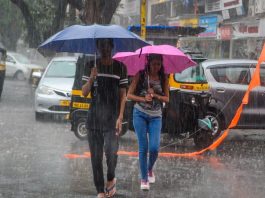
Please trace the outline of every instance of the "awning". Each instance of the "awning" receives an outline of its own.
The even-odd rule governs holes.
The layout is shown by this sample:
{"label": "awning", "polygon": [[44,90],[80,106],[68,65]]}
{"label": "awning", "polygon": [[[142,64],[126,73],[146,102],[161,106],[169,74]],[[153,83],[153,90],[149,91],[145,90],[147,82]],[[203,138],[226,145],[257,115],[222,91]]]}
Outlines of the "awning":
{"label": "awning", "polygon": [[[146,32],[147,36],[154,35],[164,35],[162,34],[169,36],[194,36],[205,31],[207,29],[203,27],[192,27],[176,26],[172,26],[154,25],[149,25],[151,26],[146,26]],[[139,35],[140,33],[140,29],[141,29],[140,25],[135,25],[133,26],[128,26],[128,30],[129,30]]]}

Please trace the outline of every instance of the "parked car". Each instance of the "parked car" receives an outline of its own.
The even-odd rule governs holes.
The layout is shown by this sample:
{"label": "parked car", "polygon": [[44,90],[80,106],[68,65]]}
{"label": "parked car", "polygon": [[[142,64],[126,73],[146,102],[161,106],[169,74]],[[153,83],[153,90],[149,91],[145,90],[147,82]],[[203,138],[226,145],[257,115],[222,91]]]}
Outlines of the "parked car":
{"label": "parked car", "polygon": [[36,90],[35,95],[35,116],[36,120],[40,120],[47,114],[53,115],[58,114],[65,114],[69,113],[69,108],[71,97],[71,93],[75,75],[77,57],[54,57],[50,62],[46,68],[41,78]]}
{"label": "parked car", "polygon": [[21,54],[13,52],[7,52],[6,65],[6,76],[11,77],[18,80],[22,80],[29,79],[30,81],[33,79],[31,79],[33,71],[38,71],[43,70],[43,67],[38,65],[32,64],[31,63],[29,59],[25,56]]}
{"label": "parked car", "polygon": [[[201,63],[202,68],[203,67],[207,80],[210,86],[211,98],[210,106],[208,110],[208,116],[212,121],[217,135],[222,131],[220,130],[227,128],[231,121],[234,116],[237,109],[241,103],[255,69],[257,61],[249,60],[235,60],[208,60]],[[265,65],[261,65],[260,74],[261,86],[256,87],[253,91],[250,92],[249,100],[249,104],[244,106],[240,119],[236,128],[265,128]]]}
{"label": "parked car", "polygon": [[6,70],[6,66],[5,62],[6,58],[6,51],[5,49],[0,47],[0,99],[1,97],[3,88],[5,76]]}

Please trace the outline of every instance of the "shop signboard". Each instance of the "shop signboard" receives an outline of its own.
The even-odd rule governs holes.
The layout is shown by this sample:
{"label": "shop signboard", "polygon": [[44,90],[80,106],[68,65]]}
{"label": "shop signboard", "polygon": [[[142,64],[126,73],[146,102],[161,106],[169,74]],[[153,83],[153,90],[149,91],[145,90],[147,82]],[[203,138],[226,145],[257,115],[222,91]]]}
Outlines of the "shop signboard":
{"label": "shop signboard", "polygon": [[199,17],[199,26],[204,27],[206,28],[206,32],[205,30],[204,32],[199,34],[198,36],[201,37],[216,37],[217,33],[217,26],[218,20],[217,16],[203,16]]}
{"label": "shop signboard", "polygon": [[259,37],[259,23],[257,22],[253,22],[251,23],[241,23],[233,24],[233,35],[235,38],[244,37]]}
{"label": "shop signboard", "polygon": [[222,5],[222,10],[230,9],[240,7],[242,6],[242,0],[222,0],[222,4],[221,7]]}
{"label": "shop signboard", "polygon": [[198,27],[198,18],[189,18],[187,19],[180,19],[179,22],[180,26],[191,27]]}
{"label": "shop signboard", "polygon": [[257,14],[261,13],[265,13],[265,1],[263,0],[255,0],[255,13]]}
{"label": "shop signboard", "polygon": [[230,40],[232,36],[232,29],[231,25],[224,25],[226,26],[221,26],[220,28],[220,32],[221,40]]}
{"label": "shop signboard", "polygon": [[168,24],[170,26],[180,26],[180,21],[179,20],[175,20],[173,21],[169,21]]}
{"label": "shop signboard", "polygon": [[198,27],[198,18],[189,18],[187,19],[182,19],[169,21],[168,24],[170,26],[177,26],[192,27]]}

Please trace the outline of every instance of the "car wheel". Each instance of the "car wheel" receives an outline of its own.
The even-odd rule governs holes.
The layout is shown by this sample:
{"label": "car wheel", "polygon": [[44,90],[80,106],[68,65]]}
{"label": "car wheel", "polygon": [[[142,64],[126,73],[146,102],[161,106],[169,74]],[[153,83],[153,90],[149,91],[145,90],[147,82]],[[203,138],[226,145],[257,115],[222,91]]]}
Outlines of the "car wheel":
{"label": "car wheel", "polygon": [[86,119],[84,118],[79,118],[77,122],[74,130],[75,136],[81,140],[86,140],[87,138],[87,132],[86,123]]}
{"label": "car wheel", "polygon": [[224,126],[224,122],[222,118],[220,117],[222,116],[217,116],[217,114],[215,112],[209,111],[208,110],[207,115],[206,117],[211,121],[213,128],[213,132],[212,134],[214,138],[217,138],[220,134]]}
{"label": "car wheel", "polygon": [[14,77],[15,77],[16,80],[21,80],[19,81],[25,80],[25,76],[23,72],[21,71],[17,71]]}

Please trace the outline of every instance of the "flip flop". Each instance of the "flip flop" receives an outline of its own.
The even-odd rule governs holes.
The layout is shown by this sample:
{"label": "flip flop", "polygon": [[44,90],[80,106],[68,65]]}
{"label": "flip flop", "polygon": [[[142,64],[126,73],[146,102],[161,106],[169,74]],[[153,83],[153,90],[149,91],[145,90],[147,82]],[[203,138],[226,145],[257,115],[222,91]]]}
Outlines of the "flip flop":
{"label": "flip flop", "polygon": [[116,193],[116,184],[117,180],[118,179],[114,178],[114,184],[111,186],[105,189],[106,193],[106,195],[108,198],[113,197]]}

